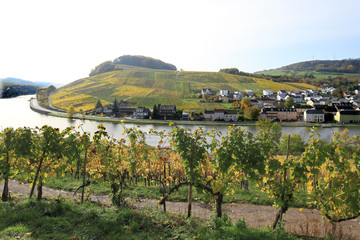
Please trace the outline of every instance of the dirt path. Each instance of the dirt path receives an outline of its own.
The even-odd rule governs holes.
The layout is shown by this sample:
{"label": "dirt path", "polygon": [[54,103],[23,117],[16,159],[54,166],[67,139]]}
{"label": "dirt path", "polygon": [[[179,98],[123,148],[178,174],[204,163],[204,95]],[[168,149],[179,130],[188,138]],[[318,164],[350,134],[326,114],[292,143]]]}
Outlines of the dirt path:
{"label": "dirt path", "polygon": [[[301,213],[298,208],[290,208],[284,216],[285,224],[285,229],[290,232],[295,232],[302,235],[318,237],[326,235],[326,232],[330,231],[335,233],[334,235],[339,239],[360,239],[360,217],[356,219],[332,225],[323,220],[318,210],[304,209]],[[223,204],[223,212],[225,213],[235,222],[239,219],[243,218],[248,226],[259,228],[267,226],[272,223],[277,211],[275,207],[247,204]],[[192,212],[194,216],[205,218],[209,218],[213,213],[211,204],[201,203],[194,203]],[[30,191],[30,187],[29,184],[19,184],[14,181],[10,181],[9,187],[11,194],[22,194],[29,195]],[[167,211],[186,214],[187,208],[187,203],[181,202],[166,202]],[[73,193],[65,191],[52,189],[43,187],[43,196],[56,196],[60,195],[65,198],[73,197]],[[158,200],[148,199],[144,199],[139,202],[133,203],[136,207],[157,206]],[[100,196],[90,195],[91,201],[110,202],[109,196]],[[0,185],[0,190],[2,193],[3,184],[2,182]],[[79,195],[74,197],[79,197]]]}

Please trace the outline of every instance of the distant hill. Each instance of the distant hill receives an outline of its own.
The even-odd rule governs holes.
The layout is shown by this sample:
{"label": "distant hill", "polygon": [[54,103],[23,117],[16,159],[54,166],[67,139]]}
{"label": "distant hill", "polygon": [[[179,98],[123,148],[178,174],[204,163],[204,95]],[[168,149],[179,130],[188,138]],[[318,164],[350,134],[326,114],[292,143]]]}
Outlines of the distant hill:
{"label": "distant hill", "polygon": [[8,85],[22,85],[26,86],[26,85],[42,87],[53,85],[52,83],[48,82],[34,82],[17,78],[9,77],[7,78],[2,78],[0,79],[0,83]]}
{"label": "distant hill", "polygon": [[104,106],[105,105],[113,102],[115,98],[119,101],[126,100],[133,103],[137,106],[143,106],[151,108],[156,104],[170,105],[173,104],[177,106],[177,109],[193,109],[199,111],[203,111],[204,109],[227,108],[229,104],[214,102],[210,103],[200,102],[198,95],[203,88],[210,88],[216,95],[220,90],[243,91],[247,89],[251,89],[257,94],[264,89],[268,89],[273,91],[284,90],[309,89],[315,87],[311,85],[303,83],[279,83],[268,80],[250,76],[235,75],[223,72],[201,72],[179,71],[163,70],[153,69],[123,65],[118,65],[122,69],[99,74],[86,78],[80,79],[62,87],[57,89],[57,92],[51,95],[52,104],[58,108],[67,109],[70,105],[74,106],[76,110],[89,110],[94,108],[99,98]]}
{"label": "distant hill", "polygon": [[135,66],[153,69],[173,70],[175,71],[177,70],[176,66],[172,65],[173,64],[166,63],[160,60],[148,57],[136,55],[136,56],[129,55],[125,55],[113,60],[114,64],[119,64]]}
{"label": "distant hill", "polygon": [[274,69],[261,71],[256,73],[270,74],[268,75],[294,74],[304,75],[307,74],[311,74],[318,78],[330,76],[335,75],[345,75],[353,76],[360,75],[360,58],[356,59],[332,60],[320,60],[306,61],[292,64],[278,68]]}
{"label": "distant hill", "polygon": [[40,88],[42,88],[51,85],[51,83],[37,82],[33,82],[17,78],[7,77],[9,78],[6,78],[0,79],[0,98],[9,98],[16,97],[22,95],[36,94],[36,90]]}
{"label": "distant hill", "polygon": [[124,65],[138,67],[153,69],[166,70],[172,70],[176,71],[177,70],[176,66],[172,65],[173,64],[166,63],[160,60],[148,57],[136,55],[137,56],[129,55],[125,55],[115,59],[114,61],[107,61],[100,64],[93,69],[91,71],[89,75],[89,76],[93,76],[107,72],[118,70],[122,70],[121,65]]}

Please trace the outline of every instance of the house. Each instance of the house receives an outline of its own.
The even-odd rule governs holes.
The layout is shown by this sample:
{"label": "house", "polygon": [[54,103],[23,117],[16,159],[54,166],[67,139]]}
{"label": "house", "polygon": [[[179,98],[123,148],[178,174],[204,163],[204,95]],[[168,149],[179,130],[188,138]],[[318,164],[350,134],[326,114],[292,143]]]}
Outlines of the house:
{"label": "house", "polygon": [[360,111],[356,110],[352,109],[354,110],[346,110],[338,111],[334,117],[335,121],[342,123],[360,123]]}
{"label": "house", "polygon": [[297,113],[298,111],[299,116],[303,116],[305,111],[313,109],[313,106],[307,105],[300,105],[298,104],[296,105],[292,108],[296,109]]}
{"label": "house", "polygon": [[238,121],[238,115],[236,110],[225,110],[224,113],[224,120],[228,122],[234,122]]}
{"label": "house", "polygon": [[230,91],[228,90],[220,90],[220,95],[223,96],[228,96],[230,93]]}
{"label": "house", "polygon": [[331,98],[329,97],[322,97],[319,101],[320,105],[327,105],[331,102]]}
{"label": "house", "polygon": [[224,118],[225,110],[221,109],[217,109],[213,110],[210,111],[206,110],[205,109],[204,116],[204,117],[206,121],[215,121],[224,120]]}
{"label": "house", "polygon": [[308,105],[313,106],[313,107],[317,105],[321,105],[319,100],[315,99],[316,98],[312,98],[306,102],[307,104]]}
{"label": "house", "polygon": [[332,105],[338,110],[336,111],[349,110],[354,110],[353,105],[354,104],[348,103],[336,103]]}
{"label": "house", "polygon": [[201,94],[206,94],[211,95],[212,94],[212,90],[208,88],[204,89],[202,89],[201,92]]}
{"label": "house", "polygon": [[150,109],[143,107],[140,107],[136,108],[134,113],[133,114],[133,118],[136,119],[149,119],[149,118],[151,114],[151,113]]}
{"label": "house", "polygon": [[304,112],[304,121],[306,122],[317,123],[321,123],[325,121],[325,115],[323,111],[319,110],[308,110]]}
{"label": "house", "polygon": [[263,96],[271,96],[275,94],[271,91],[269,90],[268,90],[263,90]]}
{"label": "house", "polygon": [[94,110],[94,114],[101,114],[101,113],[105,115],[111,115],[113,111],[113,104],[111,104],[97,108]]}
{"label": "house", "polygon": [[271,119],[269,120],[276,121],[296,121],[299,119],[299,115],[297,112],[295,108],[263,108],[260,113],[259,115],[259,119],[262,120]]}
{"label": "house", "polygon": [[189,120],[194,120],[195,116],[194,110],[183,110],[182,115],[182,120],[188,121]]}
{"label": "house", "polygon": [[261,108],[263,107],[263,102],[259,101],[256,99],[251,99],[250,102],[251,102],[251,106]]}
{"label": "house", "polygon": [[301,103],[302,101],[302,97],[298,95],[288,95],[285,97],[285,101],[286,100],[291,97],[292,98],[293,98],[295,105],[297,103]]}
{"label": "house", "polygon": [[160,105],[159,110],[159,115],[163,117],[169,118],[170,116],[170,118],[175,116],[176,112],[176,106],[174,105]]}
{"label": "house", "polygon": [[115,115],[115,117],[132,117],[136,111],[136,108],[121,107],[117,109],[119,110],[118,111]]}
{"label": "house", "polygon": [[245,97],[245,94],[244,93],[240,91],[236,91],[235,93],[234,91],[233,98],[233,99],[240,100]]}
{"label": "house", "polygon": [[254,94],[253,90],[245,90],[245,92],[248,97],[252,97],[255,96],[255,92]]}
{"label": "house", "polygon": [[277,93],[277,101],[284,101],[286,100],[286,96],[288,95],[286,91],[284,90],[279,90]]}
{"label": "house", "polygon": [[352,103],[354,107],[359,108],[360,108],[360,101],[358,100],[352,100],[351,103]]}
{"label": "house", "polygon": [[314,107],[316,110],[320,110],[324,112],[325,113],[329,113],[335,116],[335,114],[336,114],[338,110],[333,106],[325,105],[317,105]]}
{"label": "house", "polygon": [[309,92],[314,96],[318,95],[318,93],[319,91],[315,89],[310,89]]}
{"label": "house", "polygon": [[331,95],[334,90],[337,90],[333,87],[325,87],[321,89],[321,93],[329,95]]}

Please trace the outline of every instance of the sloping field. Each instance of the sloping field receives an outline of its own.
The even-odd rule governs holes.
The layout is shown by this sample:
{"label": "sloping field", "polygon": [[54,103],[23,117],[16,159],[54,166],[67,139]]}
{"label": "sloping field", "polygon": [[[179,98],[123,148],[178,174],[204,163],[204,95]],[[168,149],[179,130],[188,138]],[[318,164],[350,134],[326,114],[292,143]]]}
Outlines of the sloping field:
{"label": "sloping field", "polygon": [[186,101],[205,88],[210,88],[215,93],[219,93],[220,88],[232,91],[243,91],[247,89],[253,90],[256,94],[265,89],[274,91],[283,90],[290,90],[314,88],[312,85],[302,84],[303,85],[277,83],[262,79],[235,75],[219,72],[201,72],[157,70],[141,68],[121,66],[123,70],[109,72],[78,80],[71,83],[58,89],[57,93],[51,95],[53,105],[60,108],[67,109],[70,105],[74,106],[76,110],[85,110],[93,109],[98,99],[102,100],[103,104],[112,103],[114,99],[134,102],[136,106],[143,106],[151,108],[156,104],[176,104],[178,109],[183,109],[187,108],[197,110],[211,109],[224,107],[217,103],[203,103],[199,101]]}

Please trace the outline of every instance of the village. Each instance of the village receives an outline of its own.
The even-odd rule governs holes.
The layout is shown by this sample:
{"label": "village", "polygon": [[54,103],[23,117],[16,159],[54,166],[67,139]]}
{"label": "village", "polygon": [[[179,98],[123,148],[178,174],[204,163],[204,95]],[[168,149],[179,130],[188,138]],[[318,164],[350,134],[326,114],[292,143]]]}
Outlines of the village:
{"label": "village", "polygon": [[[197,121],[220,121],[231,122],[264,120],[268,119],[272,121],[287,122],[297,122],[320,123],[328,122],[349,123],[360,123],[360,111],[359,90],[355,90],[355,95],[351,95],[346,92],[342,92],[343,98],[333,97],[332,94],[335,88],[331,87],[325,87],[320,90],[313,89],[289,91],[281,90],[275,93],[269,90],[264,90],[256,96],[254,90],[249,90],[232,92],[229,90],[220,90],[215,94],[211,88],[203,89],[198,93],[198,97],[204,102],[215,101],[213,102],[231,103],[231,109],[221,109],[205,110],[201,113],[191,109],[178,110],[176,105],[155,105],[153,109],[142,107],[130,107],[132,103],[125,101],[115,102],[106,106],[102,106],[98,103],[95,109],[87,112],[88,115],[98,115],[110,117],[119,117],[135,119],[151,119]],[[253,109],[251,117],[244,118],[244,112],[249,109]]]}

